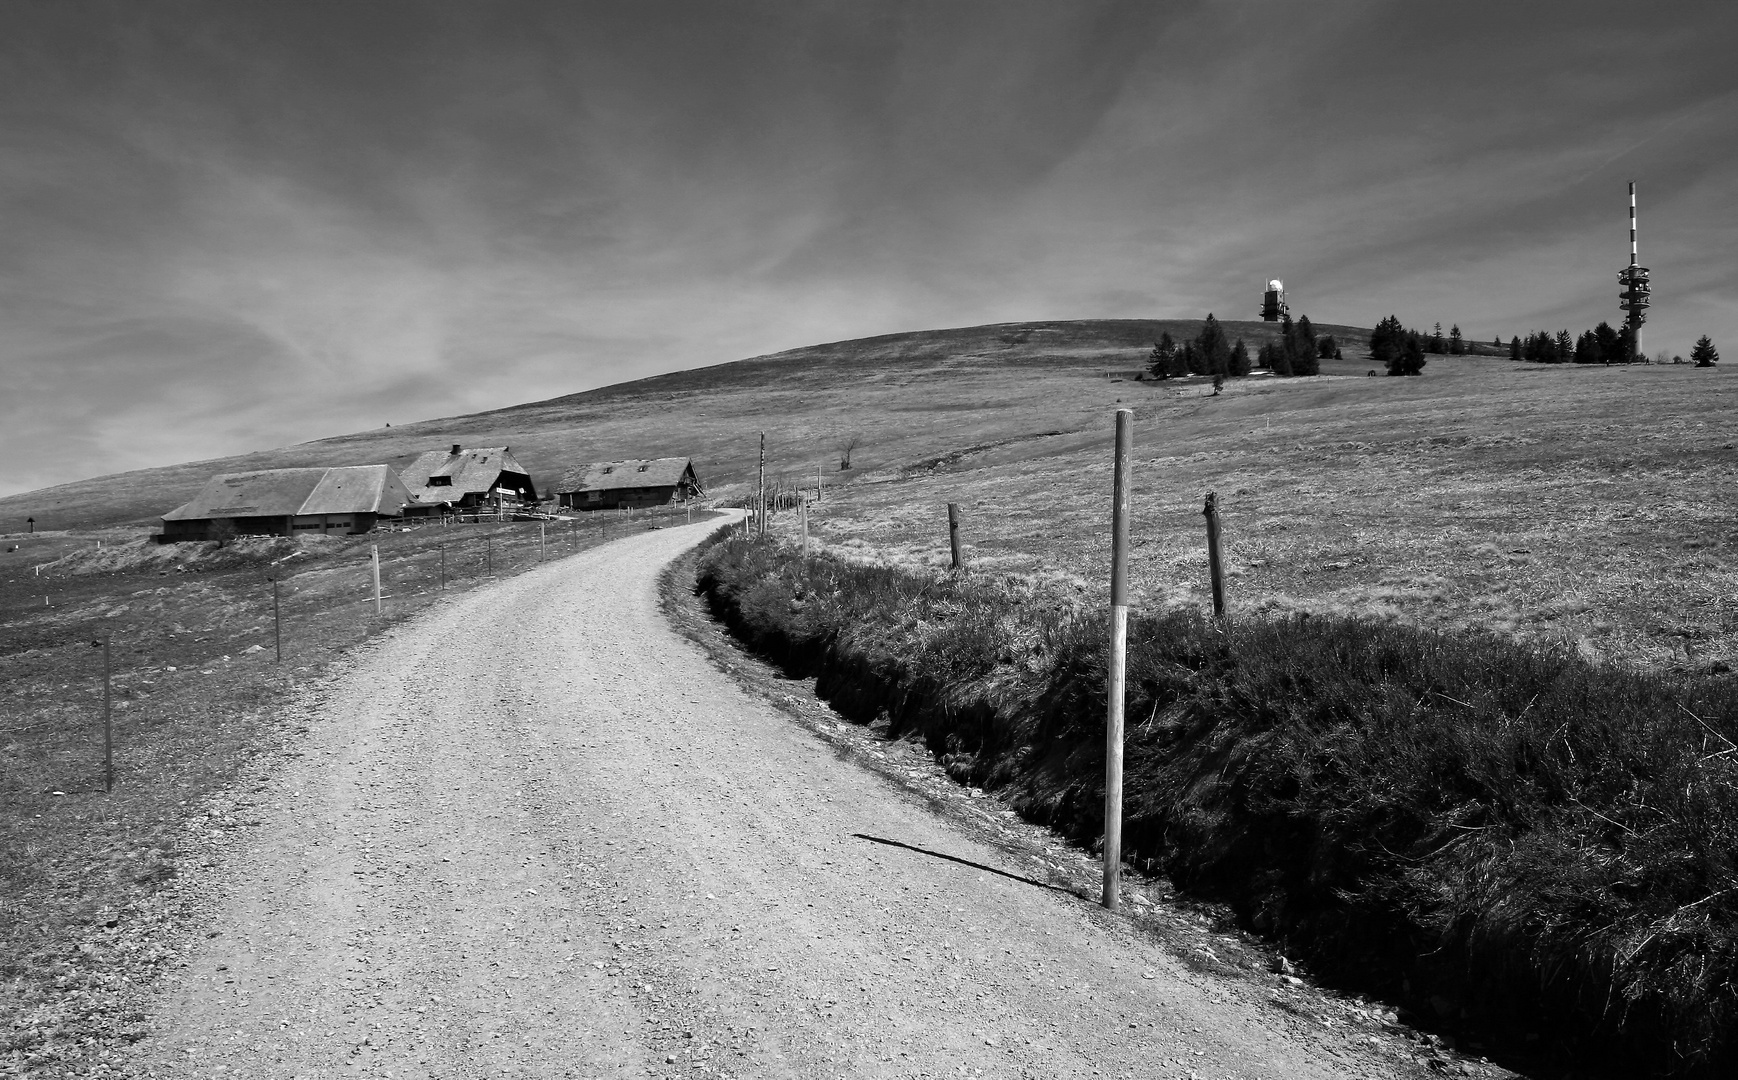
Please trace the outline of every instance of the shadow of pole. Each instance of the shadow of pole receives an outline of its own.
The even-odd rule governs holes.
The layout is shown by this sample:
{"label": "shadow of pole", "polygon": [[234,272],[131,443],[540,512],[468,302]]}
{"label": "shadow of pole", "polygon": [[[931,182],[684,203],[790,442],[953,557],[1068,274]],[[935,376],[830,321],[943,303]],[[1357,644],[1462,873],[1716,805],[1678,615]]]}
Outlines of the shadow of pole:
{"label": "shadow of pole", "polygon": [[1064,893],[1070,895],[1079,895],[1076,891],[1067,887],[1041,881],[955,856],[929,850],[896,840],[854,832],[853,838],[906,850],[969,867],[1040,888]]}

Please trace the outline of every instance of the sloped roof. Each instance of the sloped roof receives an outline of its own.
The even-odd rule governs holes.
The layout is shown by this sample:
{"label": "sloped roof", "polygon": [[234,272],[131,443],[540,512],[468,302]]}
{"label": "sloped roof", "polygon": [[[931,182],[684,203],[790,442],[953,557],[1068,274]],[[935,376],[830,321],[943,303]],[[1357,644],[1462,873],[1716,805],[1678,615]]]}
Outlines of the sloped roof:
{"label": "sloped roof", "polygon": [[304,514],[337,514],[357,512],[393,513],[413,498],[397,475],[386,465],[330,468],[297,513]]}
{"label": "sloped roof", "polygon": [[194,499],[162,516],[164,521],[368,512],[395,515],[411,496],[386,464],[327,468],[297,468],[218,474],[210,478]]}
{"label": "sloped roof", "polygon": [[571,470],[565,476],[556,490],[560,493],[581,491],[676,486],[691,469],[691,458],[671,457],[655,459],[633,459],[595,463]]}
{"label": "sloped roof", "polygon": [[[427,503],[455,502],[470,493],[485,494],[493,489],[502,473],[515,473],[529,478],[529,474],[514,458],[507,447],[462,448],[456,453],[445,450],[426,451],[400,473],[402,480],[414,499]],[[450,484],[430,485],[429,478],[450,477]]]}

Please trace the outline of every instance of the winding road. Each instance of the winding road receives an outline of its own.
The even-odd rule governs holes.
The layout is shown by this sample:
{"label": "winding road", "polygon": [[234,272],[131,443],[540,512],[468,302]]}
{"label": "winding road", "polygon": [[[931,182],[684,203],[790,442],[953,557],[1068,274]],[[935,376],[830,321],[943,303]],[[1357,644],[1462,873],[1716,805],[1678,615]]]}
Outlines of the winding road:
{"label": "winding road", "polygon": [[269,814],[225,863],[210,928],[164,995],[134,1066],[144,1076],[347,1077],[1286,1077],[1401,1075],[1283,1019],[1271,1005],[1183,965],[1160,943],[1069,893],[994,871],[1007,858],[926,809],[923,800],[844,760],[823,741],[729,679],[658,612],[658,573],[718,525],[712,522],[636,535],[452,599],[364,647],[268,785]]}

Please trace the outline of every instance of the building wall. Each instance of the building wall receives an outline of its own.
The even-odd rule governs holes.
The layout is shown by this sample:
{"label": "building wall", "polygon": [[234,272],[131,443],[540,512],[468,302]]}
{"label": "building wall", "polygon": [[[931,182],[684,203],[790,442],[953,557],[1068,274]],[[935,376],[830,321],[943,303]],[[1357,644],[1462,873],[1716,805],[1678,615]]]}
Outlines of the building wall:
{"label": "building wall", "polygon": [[613,489],[604,491],[585,491],[561,493],[558,497],[559,505],[583,511],[628,508],[640,508],[667,505],[677,500],[679,488],[675,486]]}

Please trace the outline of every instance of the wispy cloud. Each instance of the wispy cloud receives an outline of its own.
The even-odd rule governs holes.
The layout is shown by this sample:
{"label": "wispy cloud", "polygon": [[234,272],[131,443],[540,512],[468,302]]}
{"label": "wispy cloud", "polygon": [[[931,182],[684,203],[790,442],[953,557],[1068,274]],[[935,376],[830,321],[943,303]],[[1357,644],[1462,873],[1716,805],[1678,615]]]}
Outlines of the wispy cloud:
{"label": "wispy cloud", "polygon": [[1326,322],[1455,321],[1479,337],[1615,316],[1615,271],[1625,255],[1623,180],[1642,183],[1644,253],[1662,287],[1651,336],[1680,352],[1697,333],[1738,334],[1733,77],[1723,52],[1738,21],[1725,7],[1661,11],[1638,29],[1629,4],[1542,5],[1186,4],[339,3],[57,2],[0,9],[0,215],[0,440],[28,465],[7,477],[14,489],[536,399],[661,371],[864,334],[1030,317],[1251,315],[1262,279],[1284,276],[1305,311]]}

